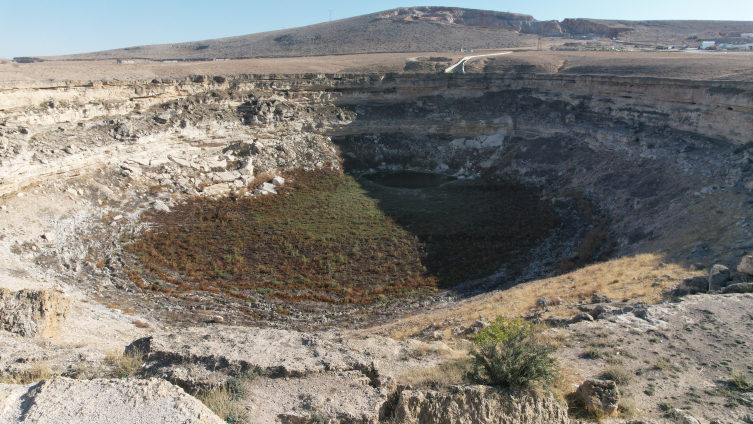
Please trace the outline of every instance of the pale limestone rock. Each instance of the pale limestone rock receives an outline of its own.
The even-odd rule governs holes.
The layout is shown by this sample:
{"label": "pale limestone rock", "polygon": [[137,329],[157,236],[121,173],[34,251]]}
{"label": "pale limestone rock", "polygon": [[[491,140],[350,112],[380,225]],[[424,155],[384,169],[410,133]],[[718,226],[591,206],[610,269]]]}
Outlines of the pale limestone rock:
{"label": "pale limestone rock", "polygon": [[57,336],[70,310],[71,300],[56,292],[44,290],[22,290],[15,292],[2,288],[0,292],[0,329],[28,337],[39,336],[49,338]]}
{"label": "pale limestone rock", "polygon": [[553,394],[538,395],[522,392],[507,392],[486,386],[453,386],[449,392],[404,390],[400,396],[391,422],[403,424],[436,423],[481,424],[564,424],[569,423],[566,405],[559,404]]}
{"label": "pale limestone rock", "polygon": [[458,138],[460,139],[455,139],[450,142],[450,143],[452,146],[461,148],[465,147],[465,143],[466,139],[464,138]]}
{"label": "pale limestone rock", "polygon": [[153,208],[158,211],[165,212],[170,212],[169,208],[164,202],[160,200],[156,200],[153,205]]}
{"label": "pale limestone rock", "polygon": [[486,138],[486,140],[482,143],[482,147],[487,148],[496,147],[500,147],[503,145],[503,141],[504,137],[502,134],[496,134]]}
{"label": "pale limestone rock", "polygon": [[753,255],[748,255],[743,257],[740,263],[737,268],[737,271],[745,274],[752,275],[753,275]]}
{"label": "pale limestone rock", "polygon": [[63,377],[57,377],[24,386],[10,385],[0,385],[0,408],[0,421],[30,423],[36,422],[59,423],[84,422],[88,423],[143,422],[209,424],[220,424],[224,422],[197,399],[185,393],[183,389],[164,380],[154,378],[146,380],[136,379],[110,379],[76,380]]}

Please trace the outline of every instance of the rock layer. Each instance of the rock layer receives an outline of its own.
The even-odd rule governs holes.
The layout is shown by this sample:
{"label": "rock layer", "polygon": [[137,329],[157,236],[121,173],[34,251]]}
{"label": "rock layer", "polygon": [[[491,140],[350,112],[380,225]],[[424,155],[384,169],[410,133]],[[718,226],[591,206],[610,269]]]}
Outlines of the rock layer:
{"label": "rock layer", "polygon": [[569,422],[567,407],[562,405],[551,394],[539,396],[528,393],[508,393],[486,386],[455,386],[448,392],[404,390],[401,394],[395,410],[393,422],[403,424],[435,423],[447,424],[451,423],[464,424],[565,424]]}
{"label": "rock layer", "polygon": [[37,336],[49,338],[54,337],[60,330],[70,310],[70,300],[58,293],[44,290],[23,290],[15,292],[0,287],[0,329],[28,337]]}

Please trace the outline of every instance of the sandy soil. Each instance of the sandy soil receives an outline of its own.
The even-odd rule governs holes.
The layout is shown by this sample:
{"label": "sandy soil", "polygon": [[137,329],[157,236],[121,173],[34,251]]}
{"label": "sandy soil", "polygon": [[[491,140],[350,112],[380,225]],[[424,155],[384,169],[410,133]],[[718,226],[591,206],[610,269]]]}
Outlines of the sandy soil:
{"label": "sandy soil", "polygon": [[29,64],[10,64],[0,65],[0,81],[92,80],[133,80],[163,77],[183,77],[194,74],[229,75],[243,74],[296,73],[358,73],[381,72],[402,72],[407,61],[415,58],[437,56],[448,57],[458,60],[468,53],[427,52],[413,53],[387,53],[285,58],[251,59],[204,62],[180,62],[172,63],[150,62],[141,62],[131,65],[117,65],[114,60],[83,62],[45,62]]}
{"label": "sandy soil", "polygon": [[[407,63],[432,57],[449,57],[455,62],[469,53],[422,52],[417,53],[385,53],[287,58],[250,59],[207,62],[178,62],[174,63],[142,62],[131,65],[119,65],[112,61],[70,62],[47,62],[28,64],[0,64],[0,82],[25,81],[33,82],[71,80],[140,80],[152,78],[179,78],[194,74],[227,75],[285,73],[389,73],[415,72],[416,67],[406,68]],[[466,72],[478,73],[600,75],[673,78],[697,80],[724,80],[753,81],[753,52],[701,52],[692,50],[681,52],[540,51],[529,50],[514,50],[513,54],[473,60],[466,65]],[[474,54],[490,54],[507,50],[476,50]],[[428,67],[433,73],[438,67]]]}

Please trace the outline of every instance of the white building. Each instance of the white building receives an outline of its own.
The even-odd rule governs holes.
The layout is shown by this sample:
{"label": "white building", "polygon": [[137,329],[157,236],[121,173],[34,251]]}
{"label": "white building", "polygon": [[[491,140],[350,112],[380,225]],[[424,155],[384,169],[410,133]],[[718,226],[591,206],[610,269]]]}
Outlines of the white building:
{"label": "white building", "polygon": [[743,38],[753,38],[753,33],[742,33],[741,36]]}
{"label": "white building", "polygon": [[715,46],[715,41],[702,41],[702,43],[700,49],[702,50],[706,50],[710,48],[711,47]]}

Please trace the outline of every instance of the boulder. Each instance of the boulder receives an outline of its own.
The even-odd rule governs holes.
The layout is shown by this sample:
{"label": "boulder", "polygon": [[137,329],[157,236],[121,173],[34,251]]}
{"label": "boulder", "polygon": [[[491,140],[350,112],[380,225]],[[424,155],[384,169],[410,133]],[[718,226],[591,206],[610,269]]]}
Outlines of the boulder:
{"label": "boulder", "polygon": [[745,282],[747,283],[741,283],[731,284],[721,289],[721,294],[736,293],[753,293],[753,283]]}
{"label": "boulder", "polygon": [[710,246],[705,242],[700,242],[695,245],[693,249],[688,256],[693,257],[697,257],[704,256],[709,252],[710,248]]}
{"label": "boulder", "polygon": [[252,161],[249,159],[237,170],[243,175],[248,175],[253,176],[254,168]]}
{"label": "boulder", "polygon": [[579,386],[576,392],[577,397],[582,401],[586,409],[592,413],[597,414],[603,413],[609,416],[616,416],[620,399],[620,394],[615,382],[611,381],[591,380],[587,380]]}
{"label": "boulder", "polygon": [[236,172],[227,171],[221,172],[214,173],[212,177],[212,181],[217,182],[230,182],[241,177],[240,173]]}
{"label": "boulder", "polygon": [[708,291],[718,291],[725,287],[730,278],[730,270],[725,266],[720,264],[716,264],[711,267],[709,272],[708,285]]}
{"label": "boulder", "polygon": [[52,232],[45,232],[44,234],[43,232],[42,238],[51,243],[55,241],[55,234]]}
{"label": "boulder", "polygon": [[277,194],[275,185],[271,183],[265,183],[267,182],[263,183],[258,186],[258,190],[265,191],[272,194]]}
{"label": "boulder", "polygon": [[169,208],[164,202],[160,200],[156,200],[153,204],[153,208],[158,211],[165,212],[170,212]]}
{"label": "boulder", "polygon": [[455,147],[463,148],[465,145],[465,141],[467,141],[463,138],[458,138],[460,139],[455,139],[450,142],[451,145]]}
{"label": "boulder", "polygon": [[552,394],[540,395],[524,392],[508,392],[485,386],[453,386],[449,392],[405,390],[400,394],[391,422],[402,424],[437,423],[482,424],[560,424],[569,423],[566,405],[560,404]]}
{"label": "boulder", "polygon": [[695,277],[683,279],[676,290],[683,295],[687,294],[704,293],[708,290],[708,277],[702,276],[697,276]]}
{"label": "boulder", "polygon": [[146,380],[136,379],[110,379],[76,380],[63,377],[57,377],[24,386],[0,385],[0,395],[7,393],[4,410],[0,410],[0,422],[30,422],[63,423],[80,422],[93,423],[138,422],[212,424],[225,423],[200,401],[184,392],[184,390],[164,380],[154,378]]}
{"label": "boulder", "polygon": [[596,293],[594,293],[591,298],[591,303],[595,304],[598,303],[611,303],[612,301],[608,296],[604,295],[600,295]]}
{"label": "boulder", "polygon": [[[213,159],[209,159],[207,160],[206,161],[206,165],[211,169],[222,168],[226,168],[227,166],[227,160],[223,159],[217,160]],[[253,171],[253,166],[251,166],[251,170]]]}
{"label": "boulder", "polygon": [[536,307],[540,309],[543,309],[553,305],[553,301],[546,297],[540,297],[536,302]]}
{"label": "boulder", "polygon": [[490,136],[482,143],[482,147],[486,148],[493,147],[499,147],[503,145],[503,143],[504,135],[500,134],[496,134],[491,136]]}
{"label": "boulder", "polygon": [[24,290],[13,292],[7,289],[0,289],[0,329],[28,337],[39,336],[48,338],[55,337],[59,332],[70,310],[71,300],[59,293],[45,290]]}
{"label": "boulder", "polygon": [[748,255],[743,257],[740,263],[737,268],[738,272],[750,275],[753,275],[753,255]]}
{"label": "boulder", "polygon": [[465,147],[467,148],[471,148],[480,149],[482,146],[480,142],[478,140],[474,139],[469,139],[465,141]]}
{"label": "boulder", "polygon": [[594,318],[588,313],[581,313],[571,318],[570,323],[572,324],[577,323],[583,321],[594,321]]}
{"label": "boulder", "polygon": [[206,196],[211,196],[224,195],[230,192],[231,190],[228,184],[224,183],[219,183],[221,184],[216,184],[205,187],[202,190],[202,194]]}
{"label": "boulder", "polygon": [[285,184],[285,179],[281,177],[277,176],[273,178],[272,183],[275,187],[279,187]]}

